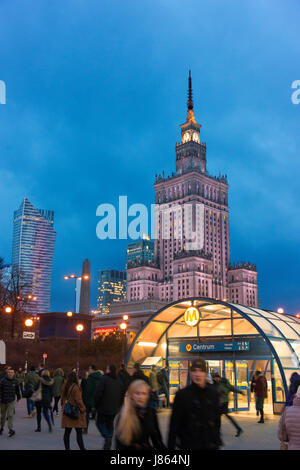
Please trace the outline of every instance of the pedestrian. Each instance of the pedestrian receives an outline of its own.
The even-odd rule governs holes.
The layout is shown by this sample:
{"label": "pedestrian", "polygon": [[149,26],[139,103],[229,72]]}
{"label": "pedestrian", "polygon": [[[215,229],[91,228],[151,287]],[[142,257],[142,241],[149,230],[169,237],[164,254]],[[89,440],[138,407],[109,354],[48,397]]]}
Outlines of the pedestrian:
{"label": "pedestrian", "polygon": [[40,383],[35,391],[34,395],[35,399],[34,398],[37,414],[36,413],[37,421],[37,428],[34,432],[41,432],[41,421],[42,413],[48,425],[49,432],[52,432],[51,417],[49,414],[49,410],[51,405],[52,397],[52,387],[54,383],[53,379],[50,378],[50,372],[46,369],[41,369],[39,379]]}
{"label": "pedestrian", "polygon": [[126,368],[125,364],[123,363],[122,362],[121,367],[117,375],[118,380],[122,383],[122,404],[124,401],[125,395],[131,380],[131,377]]}
{"label": "pedestrian", "polygon": [[158,381],[157,374],[157,369],[155,365],[152,365],[151,371],[150,374],[150,382],[151,392],[150,396],[151,404],[154,408],[158,408],[158,397],[160,389],[160,385]]}
{"label": "pedestrian", "polygon": [[168,373],[168,369],[167,365],[164,369],[164,367],[161,367],[157,374],[157,379],[160,385],[161,390],[164,395],[165,393],[166,399],[166,405],[169,406],[169,386]]}
{"label": "pedestrian", "polygon": [[220,376],[218,372],[212,373],[213,383],[219,395],[220,422],[219,423],[221,427],[221,416],[222,414],[226,416],[236,429],[236,437],[239,437],[243,430],[238,424],[228,413],[229,413],[228,409],[229,395],[230,392],[238,393],[244,395],[243,391],[238,389],[231,384],[230,384],[229,380],[225,378]]}
{"label": "pedestrian", "polygon": [[57,368],[54,373],[53,378],[54,383],[53,384],[52,389],[54,400],[54,405],[53,410],[56,414],[56,416],[59,416],[58,404],[61,397],[62,389],[65,380],[63,371],[61,368]]}
{"label": "pedestrian", "polygon": [[131,375],[130,382],[131,383],[135,380],[143,380],[148,384],[149,384],[149,380],[148,378],[141,369],[141,368],[140,364],[136,362],[133,366],[133,374]]}
{"label": "pedestrian", "polygon": [[277,436],[281,443],[280,450],[300,450],[300,386],[297,390],[291,406],[286,406],[280,418],[277,431]]}
{"label": "pedestrian", "polygon": [[107,367],[105,375],[100,380],[96,387],[94,402],[95,400],[95,407],[97,411],[97,417],[96,424],[99,431],[105,441],[103,449],[108,450],[110,449],[114,430],[114,418],[119,411],[121,406],[122,396],[122,383],[117,379],[116,372],[116,366],[112,364]]}
{"label": "pedestrian", "polygon": [[94,397],[97,385],[103,375],[97,368],[95,365],[90,365],[88,370],[89,374],[87,380],[87,418],[88,416],[87,424],[87,429],[88,427],[90,418],[91,419],[95,419],[96,412],[95,410]]}
{"label": "pedestrian", "polygon": [[149,402],[151,387],[143,380],[135,380],[130,384],[125,397],[124,403],[120,412],[116,419],[116,450],[122,450],[139,451],[155,449],[158,450],[167,450],[163,443],[155,409],[149,406]]}
{"label": "pedestrian", "polygon": [[[77,375],[75,372],[71,372],[68,376],[66,381],[63,386],[62,391],[61,401],[62,411],[62,419],[61,426],[65,429],[64,436],[64,442],[65,450],[70,450],[70,436],[73,428],[75,429],[77,442],[80,450],[86,450],[84,445],[82,433],[83,428],[86,428],[86,409],[82,400],[82,392],[81,392]],[[64,414],[64,410],[66,403],[78,408],[79,412],[77,419],[73,419],[69,417]]]}
{"label": "pedestrian", "polygon": [[261,414],[260,415],[260,419],[257,423],[264,423],[264,401],[266,397],[267,399],[267,381],[264,374],[260,371],[256,371],[255,374],[254,388],[256,407],[257,415]]}
{"label": "pedestrian", "polygon": [[[88,371],[83,372],[83,376],[80,381],[80,386],[82,394],[82,400],[86,408],[86,422],[88,422],[89,418],[87,409],[88,411],[87,389],[87,385]],[[88,429],[86,426],[83,430],[83,434],[88,434]]]}
{"label": "pedestrian", "polygon": [[183,450],[218,450],[220,444],[219,423],[219,400],[218,393],[213,386],[207,382],[207,367],[204,359],[199,359],[192,362],[190,370],[191,384],[185,388],[178,391],[174,400],[169,430],[168,449],[174,450],[176,446]]}
{"label": "pedestrian", "polygon": [[16,378],[18,381],[19,386],[21,394],[21,397],[23,397],[24,386],[25,376],[25,371],[21,368],[23,367],[19,367],[18,371],[16,373]]}
{"label": "pedestrian", "polygon": [[290,379],[290,383],[288,393],[287,395],[286,406],[291,406],[293,405],[293,401],[296,394],[298,388],[300,384],[300,375],[296,372],[295,372],[291,375]]}
{"label": "pedestrian", "polygon": [[21,398],[18,380],[15,376],[15,371],[11,368],[6,370],[6,375],[2,379],[0,383],[0,400],[1,420],[0,435],[2,435],[4,429],[6,418],[8,422],[8,429],[9,431],[8,436],[11,437],[15,434],[15,430],[13,428],[13,421],[15,410],[15,398],[17,397],[18,402]]}
{"label": "pedestrian", "polygon": [[39,375],[37,374],[35,370],[36,370],[35,366],[31,366],[30,371],[26,374],[24,382],[24,390],[23,395],[25,396],[27,404],[27,416],[28,418],[32,418],[34,416],[35,412],[35,405],[33,399],[32,401],[32,396],[35,389],[38,383],[39,384],[40,383],[39,379]]}

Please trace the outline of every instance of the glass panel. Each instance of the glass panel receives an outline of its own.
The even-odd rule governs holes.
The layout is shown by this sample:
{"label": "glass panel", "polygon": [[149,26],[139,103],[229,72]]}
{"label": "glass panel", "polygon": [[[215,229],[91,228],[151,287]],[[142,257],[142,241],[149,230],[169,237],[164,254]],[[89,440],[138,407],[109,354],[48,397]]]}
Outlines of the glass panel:
{"label": "glass panel", "polygon": [[255,312],[256,312],[262,315],[263,317],[272,319],[276,319],[278,318],[276,314],[273,312],[266,311],[258,308],[254,308]]}
{"label": "glass panel", "polygon": [[263,331],[267,336],[281,337],[281,335],[278,331],[269,321],[264,318],[252,315],[253,314],[248,314],[248,315]]}
{"label": "glass panel", "polygon": [[300,359],[300,340],[296,341],[290,341],[290,343],[298,358],[299,361]]}
{"label": "glass panel", "polygon": [[164,332],[167,326],[169,326],[164,323],[154,322],[150,322],[143,330],[138,338],[138,341],[141,341],[154,342],[158,341],[160,337]]}
{"label": "glass panel", "polygon": [[298,332],[300,336],[300,325],[296,323],[292,323],[291,325],[293,329],[297,331],[297,334]]}
{"label": "glass panel", "polygon": [[169,328],[168,332],[168,336],[169,338],[176,337],[190,337],[192,336],[197,337],[197,326],[195,327],[190,327],[183,322],[184,323],[176,323]]}
{"label": "glass panel", "polygon": [[199,336],[219,336],[231,335],[231,320],[212,320],[210,321],[204,321],[199,323]]}
{"label": "glass panel", "polygon": [[237,388],[244,391],[244,395],[238,394],[237,397],[237,401],[238,409],[248,409],[249,405],[249,382],[248,365],[248,361],[238,360],[236,362],[236,378]]}
{"label": "glass panel", "polygon": [[170,322],[174,321],[182,312],[182,315],[188,306],[183,307],[182,305],[177,304],[166,309],[159,313],[155,318],[155,320],[165,321]]}
{"label": "glass panel", "polygon": [[276,360],[274,358],[274,389],[275,401],[280,402],[285,402],[285,395],[283,383],[278,365]]}
{"label": "glass panel", "polygon": [[289,367],[294,368],[294,363],[292,357],[292,352],[289,347],[285,340],[279,341],[274,340],[270,340],[279,357],[281,363],[283,368],[285,367]]}
{"label": "glass panel", "polygon": [[252,310],[248,310],[250,309],[246,307],[238,304],[230,304],[234,307],[236,307],[243,312],[247,314],[251,313],[251,314],[259,316],[259,314]]}
{"label": "glass panel", "polygon": [[299,336],[288,324],[283,321],[277,320],[272,320],[272,323],[280,330],[283,335],[284,336],[289,339],[298,339],[299,337]]}
{"label": "glass panel", "polygon": [[244,319],[237,319],[233,320],[233,325],[234,333],[235,335],[250,334],[259,334],[259,333],[255,327],[247,320],[243,318]]}

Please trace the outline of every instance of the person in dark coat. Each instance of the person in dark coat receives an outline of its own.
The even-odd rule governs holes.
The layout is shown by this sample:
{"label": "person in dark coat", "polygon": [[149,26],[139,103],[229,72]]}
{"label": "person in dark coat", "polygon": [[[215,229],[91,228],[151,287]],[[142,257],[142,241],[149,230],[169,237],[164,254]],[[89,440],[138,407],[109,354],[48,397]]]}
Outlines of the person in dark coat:
{"label": "person in dark coat", "polygon": [[95,365],[91,365],[90,367],[89,365],[89,374],[87,380],[87,429],[89,424],[90,415],[91,413],[93,420],[95,417],[95,409],[94,398],[96,387],[100,380],[103,375],[97,368]]}
{"label": "person in dark coat", "polygon": [[149,380],[148,378],[141,369],[140,365],[139,363],[135,363],[133,366],[133,374],[130,379],[130,383],[131,383],[135,380],[143,380],[148,384],[149,384]]}
{"label": "person in dark coat", "polygon": [[53,378],[54,383],[52,389],[54,399],[54,403],[53,412],[56,412],[56,416],[60,415],[59,414],[58,409],[58,404],[61,397],[62,389],[65,380],[63,371],[61,368],[57,368],[54,373]]}
{"label": "person in dark coat", "polygon": [[41,399],[35,401],[35,403],[37,414],[36,413],[37,421],[37,428],[34,432],[41,432],[41,420],[42,412],[45,419],[48,425],[49,432],[52,432],[52,427],[50,418],[49,411],[51,405],[52,397],[52,387],[54,383],[53,379],[51,379],[49,370],[43,369],[40,372],[40,378],[39,376],[40,382],[39,387],[41,387]]}
{"label": "person in dark coat", "polygon": [[97,419],[96,424],[99,431],[105,440],[105,443],[103,449],[107,450],[111,449],[111,445],[114,428],[114,419],[121,406],[122,398],[122,391],[123,391],[121,382],[116,378],[116,369],[115,365],[111,365],[106,368],[106,373],[100,380],[97,386],[94,399],[97,412]]}
{"label": "person in dark coat", "polygon": [[167,402],[167,406],[169,406],[169,386],[168,373],[168,369],[167,365],[164,369],[164,367],[160,368],[160,369],[157,374],[157,379],[161,387],[162,392],[165,394]]}
{"label": "person in dark coat", "polygon": [[86,428],[86,409],[82,400],[82,393],[79,384],[78,378],[76,372],[71,372],[68,376],[67,380],[63,386],[61,400],[62,410],[63,412],[66,402],[70,403],[70,404],[79,408],[79,415],[77,419],[73,419],[69,417],[62,413],[62,422],[61,426],[65,429],[64,440],[65,450],[70,450],[70,437],[73,427],[76,431],[76,437],[78,446],[80,450],[85,450],[82,434],[83,428]]}
{"label": "person in dark coat", "polygon": [[13,428],[13,421],[15,410],[15,400],[16,396],[18,402],[21,398],[21,394],[20,392],[18,379],[15,376],[14,369],[10,368],[6,370],[6,375],[1,379],[0,384],[0,397],[1,419],[1,423],[0,434],[2,434],[4,429],[6,417],[8,421],[9,437],[11,437],[15,434],[15,430]]}
{"label": "person in dark coat", "polygon": [[257,423],[264,423],[264,401],[266,397],[267,399],[267,382],[266,378],[262,372],[256,370],[255,375],[254,388],[256,407],[257,412],[261,415],[260,419]]}
{"label": "person in dark coat", "polygon": [[205,361],[201,359],[194,360],[190,369],[191,385],[177,392],[174,400],[169,430],[168,449],[173,450],[177,447],[183,450],[218,450],[220,442],[219,425],[219,400],[218,393],[211,384],[207,383],[207,370]]}
{"label": "person in dark coat", "polygon": [[296,394],[299,386],[300,384],[300,375],[296,372],[295,372],[291,375],[290,380],[290,384],[289,388],[286,402],[286,406],[293,406],[293,401]]}
{"label": "person in dark coat", "polygon": [[[88,385],[87,381],[88,375],[88,371],[85,371],[80,381],[80,386],[82,394],[82,400],[86,408],[86,422],[90,421],[89,420],[88,403],[88,393],[87,389]],[[88,429],[86,426],[83,430],[83,434],[88,434]]]}
{"label": "person in dark coat", "polygon": [[118,380],[122,383],[122,389],[123,387],[122,394],[122,403],[123,403],[125,395],[131,380],[131,376],[126,369],[124,362],[123,364],[122,362],[121,367],[117,375]]}
{"label": "person in dark coat", "polygon": [[125,397],[124,403],[120,412],[116,419],[116,428],[115,432],[116,438],[116,449],[123,451],[127,450],[135,452],[149,450],[167,450],[163,443],[155,409],[149,406],[150,391],[150,387],[145,380],[135,380],[130,384]]}

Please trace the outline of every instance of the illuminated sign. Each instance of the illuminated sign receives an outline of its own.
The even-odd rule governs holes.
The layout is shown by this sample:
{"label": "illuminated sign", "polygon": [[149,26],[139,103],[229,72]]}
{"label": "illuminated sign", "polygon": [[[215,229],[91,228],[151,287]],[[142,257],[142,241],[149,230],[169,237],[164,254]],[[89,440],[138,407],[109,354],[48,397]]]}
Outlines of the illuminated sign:
{"label": "illuminated sign", "polygon": [[112,332],[114,332],[118,329],[115,327],[104,327],[102,328],[97,328],[94,330],[94,334],[100,334],[98,335]]}
{"label": "illuminated sign", "polygon": [[221,343],[187,343],[189,344],[183,343],[179,343],[179,352],[207,352],[230,351],[250,351],[250,343],[247,341],[237,341],[239,342]]}
{"label": "illuminated sign", "polygon": [[198,324],[200,319],[200,315],[199,310],[195,307],[190,307],[185,311],[184,316],[184,320],[186,324],[187,325],[192,327],[197,325]]}

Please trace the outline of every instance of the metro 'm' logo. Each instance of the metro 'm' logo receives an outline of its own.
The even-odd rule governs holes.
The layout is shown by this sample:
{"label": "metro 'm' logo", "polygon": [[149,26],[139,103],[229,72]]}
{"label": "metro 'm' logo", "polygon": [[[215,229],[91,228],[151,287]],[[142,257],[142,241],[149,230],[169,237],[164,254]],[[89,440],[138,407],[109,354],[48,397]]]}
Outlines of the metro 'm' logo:
{"label": "metro 'm' logo", "polygon": [[200,319],[200,314],[198,309],[194,307],[190,307],[185,311],[184,315],[184,319],[185,323],[189,326],[196,326],[198,323]]}

